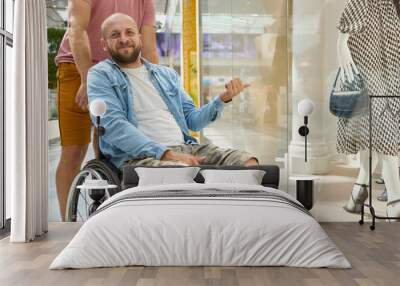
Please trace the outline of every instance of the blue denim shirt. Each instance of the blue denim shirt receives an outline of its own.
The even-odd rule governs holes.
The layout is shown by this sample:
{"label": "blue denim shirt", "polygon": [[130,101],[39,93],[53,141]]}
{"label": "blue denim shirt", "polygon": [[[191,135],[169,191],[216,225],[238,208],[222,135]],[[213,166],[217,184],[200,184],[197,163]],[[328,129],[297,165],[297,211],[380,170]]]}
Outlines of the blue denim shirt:
{"label": "blue denim shirt", "polygon": [[[133,104],[134,90],[126,73],[112,60],[105,60],[92,67],[89,71],[87,88],[89,103],[96,99],[101,99],[107,104],[107,111],[101,118],[101,124],[106,130],[100,141],[100,147],[103,153],[110,156],[110,161],[119,168],[126,160],[150,157],[160,159],[167,148],[149,138],[138,129],[138,123],[133,110]],[[197,140],[189,135],[189,130],[198,131],[217,119],[221,115],[224,105],[219,96],[204,106],[197,109],[191,98],[182,88],[180,77],[174,70],[164,66],[152,64],[143,59],[142,60],[149,73],[150,79],[175,119],[182,132],[186,144],[197,144]],[[94,125],[97,119],[91,116]]]}

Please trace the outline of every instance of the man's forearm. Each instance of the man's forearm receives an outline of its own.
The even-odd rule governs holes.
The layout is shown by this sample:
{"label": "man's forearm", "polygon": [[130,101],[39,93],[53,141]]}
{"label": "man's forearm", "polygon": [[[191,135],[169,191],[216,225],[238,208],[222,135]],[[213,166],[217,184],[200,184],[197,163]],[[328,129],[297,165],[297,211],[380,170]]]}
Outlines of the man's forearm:
{"label": "man's forearm", "polygon": [[154,64],[159,64],[159,58],[156,50],[148,53],[144,53],[143,56],[145,59]]}
{"label": "man's forearm", "polygon": [[156,31],[154,26],[147,25],[143,25],[141,29],[142,41],[143,44],[142,49],[142,57],[154,64],[159,64],[159,58],[157,50]]}
{"label": "man's forearm", "polygon": [[172,151],[170,149],[166,149],[164,153],[162,155],[160,159],[161,160],[175,160],[176,158],[176,154]]}
{"label": "man's forearm", "polygon": [[87,75],[88,71],[93,64],[92,61],[90,49],[90,44],[88,36],[86,30],[77,29],[73,29],[69,28],[69,42],[72,54],[73,54],[74,60],[81,77],[81,82],[87,83]]}

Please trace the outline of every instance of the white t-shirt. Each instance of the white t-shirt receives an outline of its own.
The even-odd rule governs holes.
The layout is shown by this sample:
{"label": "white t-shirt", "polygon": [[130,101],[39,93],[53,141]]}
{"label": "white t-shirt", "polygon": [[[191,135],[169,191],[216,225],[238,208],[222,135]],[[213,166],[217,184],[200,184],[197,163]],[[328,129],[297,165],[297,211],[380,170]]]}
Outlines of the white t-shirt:
{"label": "white t-shirt", "polygon": [[133,89],[133,110],[138,121],[138,127],[144,134],[157,143],[168,146],[183,144],[184,140],[182,132],[175,119],[157,90],[150,81],[149,74],[145,66],[144,65],[138,68],[124,68],[122,69],[128,76],[131,82]]}

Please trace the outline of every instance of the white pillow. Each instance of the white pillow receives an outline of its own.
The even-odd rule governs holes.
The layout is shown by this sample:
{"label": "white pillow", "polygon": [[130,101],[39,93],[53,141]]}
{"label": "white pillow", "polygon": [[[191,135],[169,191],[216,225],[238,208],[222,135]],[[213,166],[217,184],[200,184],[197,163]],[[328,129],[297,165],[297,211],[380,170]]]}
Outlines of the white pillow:
{"label": "white pillow", "polygon": [[205,180],[205,184],[210,183],[231,183],[240,184],[257,185],[261,185],[262,179],[266,172],[261,170],[255,170],[251,169],[247,170],[225,170],[207,169],[200,171]]}
{"label": "white pillow", "polygon": [[169,168],[153,168],[139,167],[134,169],[138,175],[139,179],[138,186],[156,185],[175,184],[195,183],[194,179],[201,168],[195,167]]}

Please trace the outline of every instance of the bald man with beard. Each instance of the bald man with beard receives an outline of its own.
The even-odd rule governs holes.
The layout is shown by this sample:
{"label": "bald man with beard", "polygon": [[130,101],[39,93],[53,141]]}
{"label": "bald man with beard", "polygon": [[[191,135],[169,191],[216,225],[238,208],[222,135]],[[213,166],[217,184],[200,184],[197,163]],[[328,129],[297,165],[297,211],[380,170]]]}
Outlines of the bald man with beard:
{"label": "bald man with beard", "polygon": [[[256,157],[246,152],[233,149],[223,149],[211,144],[198,144],[197,140],[191,136],[189,130],[199,131],[210,123],[215,121],[222,113],[224,106],[248,86],[238,78],[232,80],[226,84],[226,90],[204,106],[196,108],[191,98],[182,88],[180,78],[174,70],[167,67],[150,63],[141,57],[142,45],[141,36],[134,20],[126,14],[113,14],[102,23],[102,48],[111,56],[111,60],[106,60],[91,68],[88,75],[88,90],[89,102],[98,99],[105,101],[107,108],[107,112],[102,118],[102,125],[106,130],[100,141],[100,145],[102,152],[110,157],[112,163],[119,168],[125,164],[153,166],[177,165],[188,166],[203,164],[210,165],[242,165],[249,166],[258,164]],[[97,120],[93,116],[91,121]]]}

